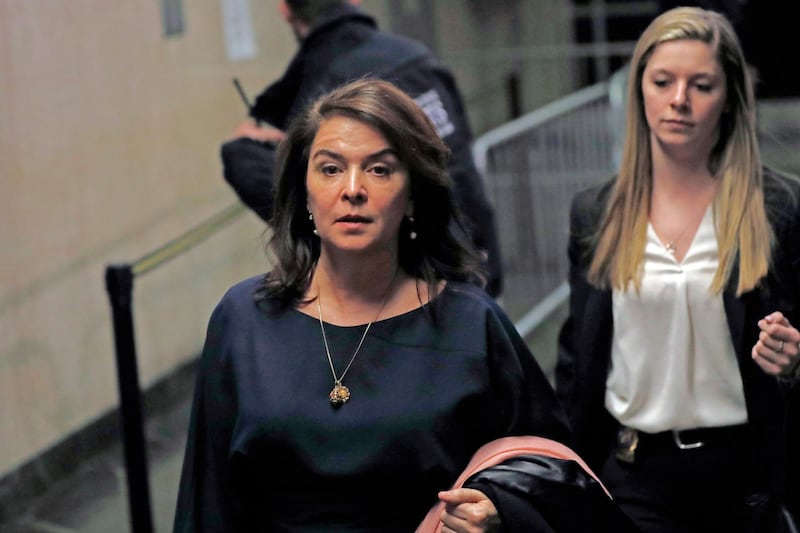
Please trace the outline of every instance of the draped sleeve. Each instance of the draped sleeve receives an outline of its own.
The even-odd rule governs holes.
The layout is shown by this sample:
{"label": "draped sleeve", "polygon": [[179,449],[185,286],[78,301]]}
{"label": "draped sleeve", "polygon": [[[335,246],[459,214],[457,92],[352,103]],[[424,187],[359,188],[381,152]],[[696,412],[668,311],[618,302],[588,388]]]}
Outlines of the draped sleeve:
{"label": "draped sleeve", "polygon": [[209,321],[206,339],[200,360],[193,401],[192,410],[174,523],[174,533],[215,532],[229,532],[238,531],[236,521],[236,503],[231,496],[231,475],[228,457],[237,409],[229,365],[230,361],[226,352],[226,335],[228,323],[228,307],[224,299],[215,309]]}
{"label": "draped sleeve", "polygon": [[492,301],[487,303],[486,325],[487,352],[491,375],[495,383],[493,389],[498,396],[499,412],[508,425],[503,429],[504,436],[523,435],[533,435],[544,436],[569,445],[571,439],[564,414],[552,388],[543,370],[507,315]]}

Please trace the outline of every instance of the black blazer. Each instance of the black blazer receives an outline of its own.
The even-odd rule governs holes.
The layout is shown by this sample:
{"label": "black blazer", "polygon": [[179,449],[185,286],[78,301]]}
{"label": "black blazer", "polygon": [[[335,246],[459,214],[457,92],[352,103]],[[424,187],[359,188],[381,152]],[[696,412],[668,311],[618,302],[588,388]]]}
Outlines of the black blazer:
{"label": "black blazer", "polygon": [[[777,309],[785,314],[794,327],[800,327],[800,182],[765,168],[765,205],[774,234],[773,261],[768,275],[757,288],[737,297],[735,291],[738,268],[733,272],[730,283],[723,293],[724,307],[742,379],[749,422],[759,447],[758,453],[772,477],[774,496],[783,501],[785,486],[793,490],[786,499],[796,511],[798,496],[796,487],[800,482],[798,424],[800,413],[800,379],[787,382],[766,374],[751,359],[751,350],[758,337],[757,321]],[[569,315],[560,332],[556,378],[557,393],[564,406],[574,432],[576,448],[593,469],[599,470],[610,450],[616,429],[615,422],[604,406],[605,384],[608,372],[613,329],[611,291],[598,289],[589,284],[586,276],[591,258],[594,233],[599,226],[614,180],[576,194],[572,204],[568,253],[570,262],[569,281],[571,289]]]}

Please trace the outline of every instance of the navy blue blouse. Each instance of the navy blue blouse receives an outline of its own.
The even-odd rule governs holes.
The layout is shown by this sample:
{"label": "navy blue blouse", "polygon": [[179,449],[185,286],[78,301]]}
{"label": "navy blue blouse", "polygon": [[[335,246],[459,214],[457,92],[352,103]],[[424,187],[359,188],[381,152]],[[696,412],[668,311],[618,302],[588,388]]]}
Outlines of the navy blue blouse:
{"label": "navy blue blouse", "polygon": [[[568,434],[551,386],[510,321],[490,297],[478,287],[451,281],[429,307],[423,307],[373,324],[356,359],[343,381],[353,395],[348,403],[334,408],[327,397],[334,385],[317,319],[293,309],[280,309],[267,302],[256,303],[252,295],[262,277],[246,280],[229,290],[212,314],[198,375],[176,515],[175,532],[262,531],[412,532],[436,500],[437,491],[448,489],[479,446],[502,436],[536,434],[565,442]],[[366,326],[341,327],[325,323],[325,330],[338,376],[346,366]]]}

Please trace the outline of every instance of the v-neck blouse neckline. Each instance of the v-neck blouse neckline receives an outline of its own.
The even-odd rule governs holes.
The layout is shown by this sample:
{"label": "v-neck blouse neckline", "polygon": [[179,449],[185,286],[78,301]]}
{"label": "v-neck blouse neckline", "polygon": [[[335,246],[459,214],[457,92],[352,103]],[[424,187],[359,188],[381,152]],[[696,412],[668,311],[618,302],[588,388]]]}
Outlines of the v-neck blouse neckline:
{"label": "v-neck blouse neckline", "polygon": [[[670,262],[681,267],[688,263],[698,251],[697,249],[701,242],[707,242],[710,232],[710,236],[716,244],[716,233],[713,221],[713,214],[712,203],[706,209],[700,223],[693,234],[685,254],[679,261],[678,256],[669,250],[667,244],[660,238],[656,232],[652,222],[648,221],[647,232],[648,237],[646,250],[648,257],[657,257],[665,261]],[[706,245],[701,247],[705,249]]]}

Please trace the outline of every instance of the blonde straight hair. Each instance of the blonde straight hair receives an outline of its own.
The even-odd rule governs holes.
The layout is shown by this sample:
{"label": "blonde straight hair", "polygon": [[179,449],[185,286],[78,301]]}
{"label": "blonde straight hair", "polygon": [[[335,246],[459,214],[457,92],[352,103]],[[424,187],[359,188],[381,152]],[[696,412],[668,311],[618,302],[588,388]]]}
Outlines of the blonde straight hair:
{"label": "blonde straight hair", "polygon": [[761,159],[756,136],[755,102],[751,77],[735,32],[728,21],[718,13],[698,8],[683,7],[669,10],[655,19],[642,34],[633,53],[627,91],[626,122],[626,139],[623,150],[620,170],[610,196],[602,222],[595,237],[595,248],[588,274],[589,281],[595,286],[625,291],[632,285],[638,291],[641,285],[646,237],[652,188],[650,135],[645,116],[641,84],[644,69],[654,49],[661,43],[686,39],[703,41],[712,48],[725,73],[727,88],[727,103],[720,121],[719,139],[712,151],[709,163],[711,173],[720,181],[713,203],[719,254],[719,265],[710,287],[711,293],[718,294],[725,288],[738,260],[737,296],[752,289],[768,272],[771,260],[772,232],[765,211]]}

